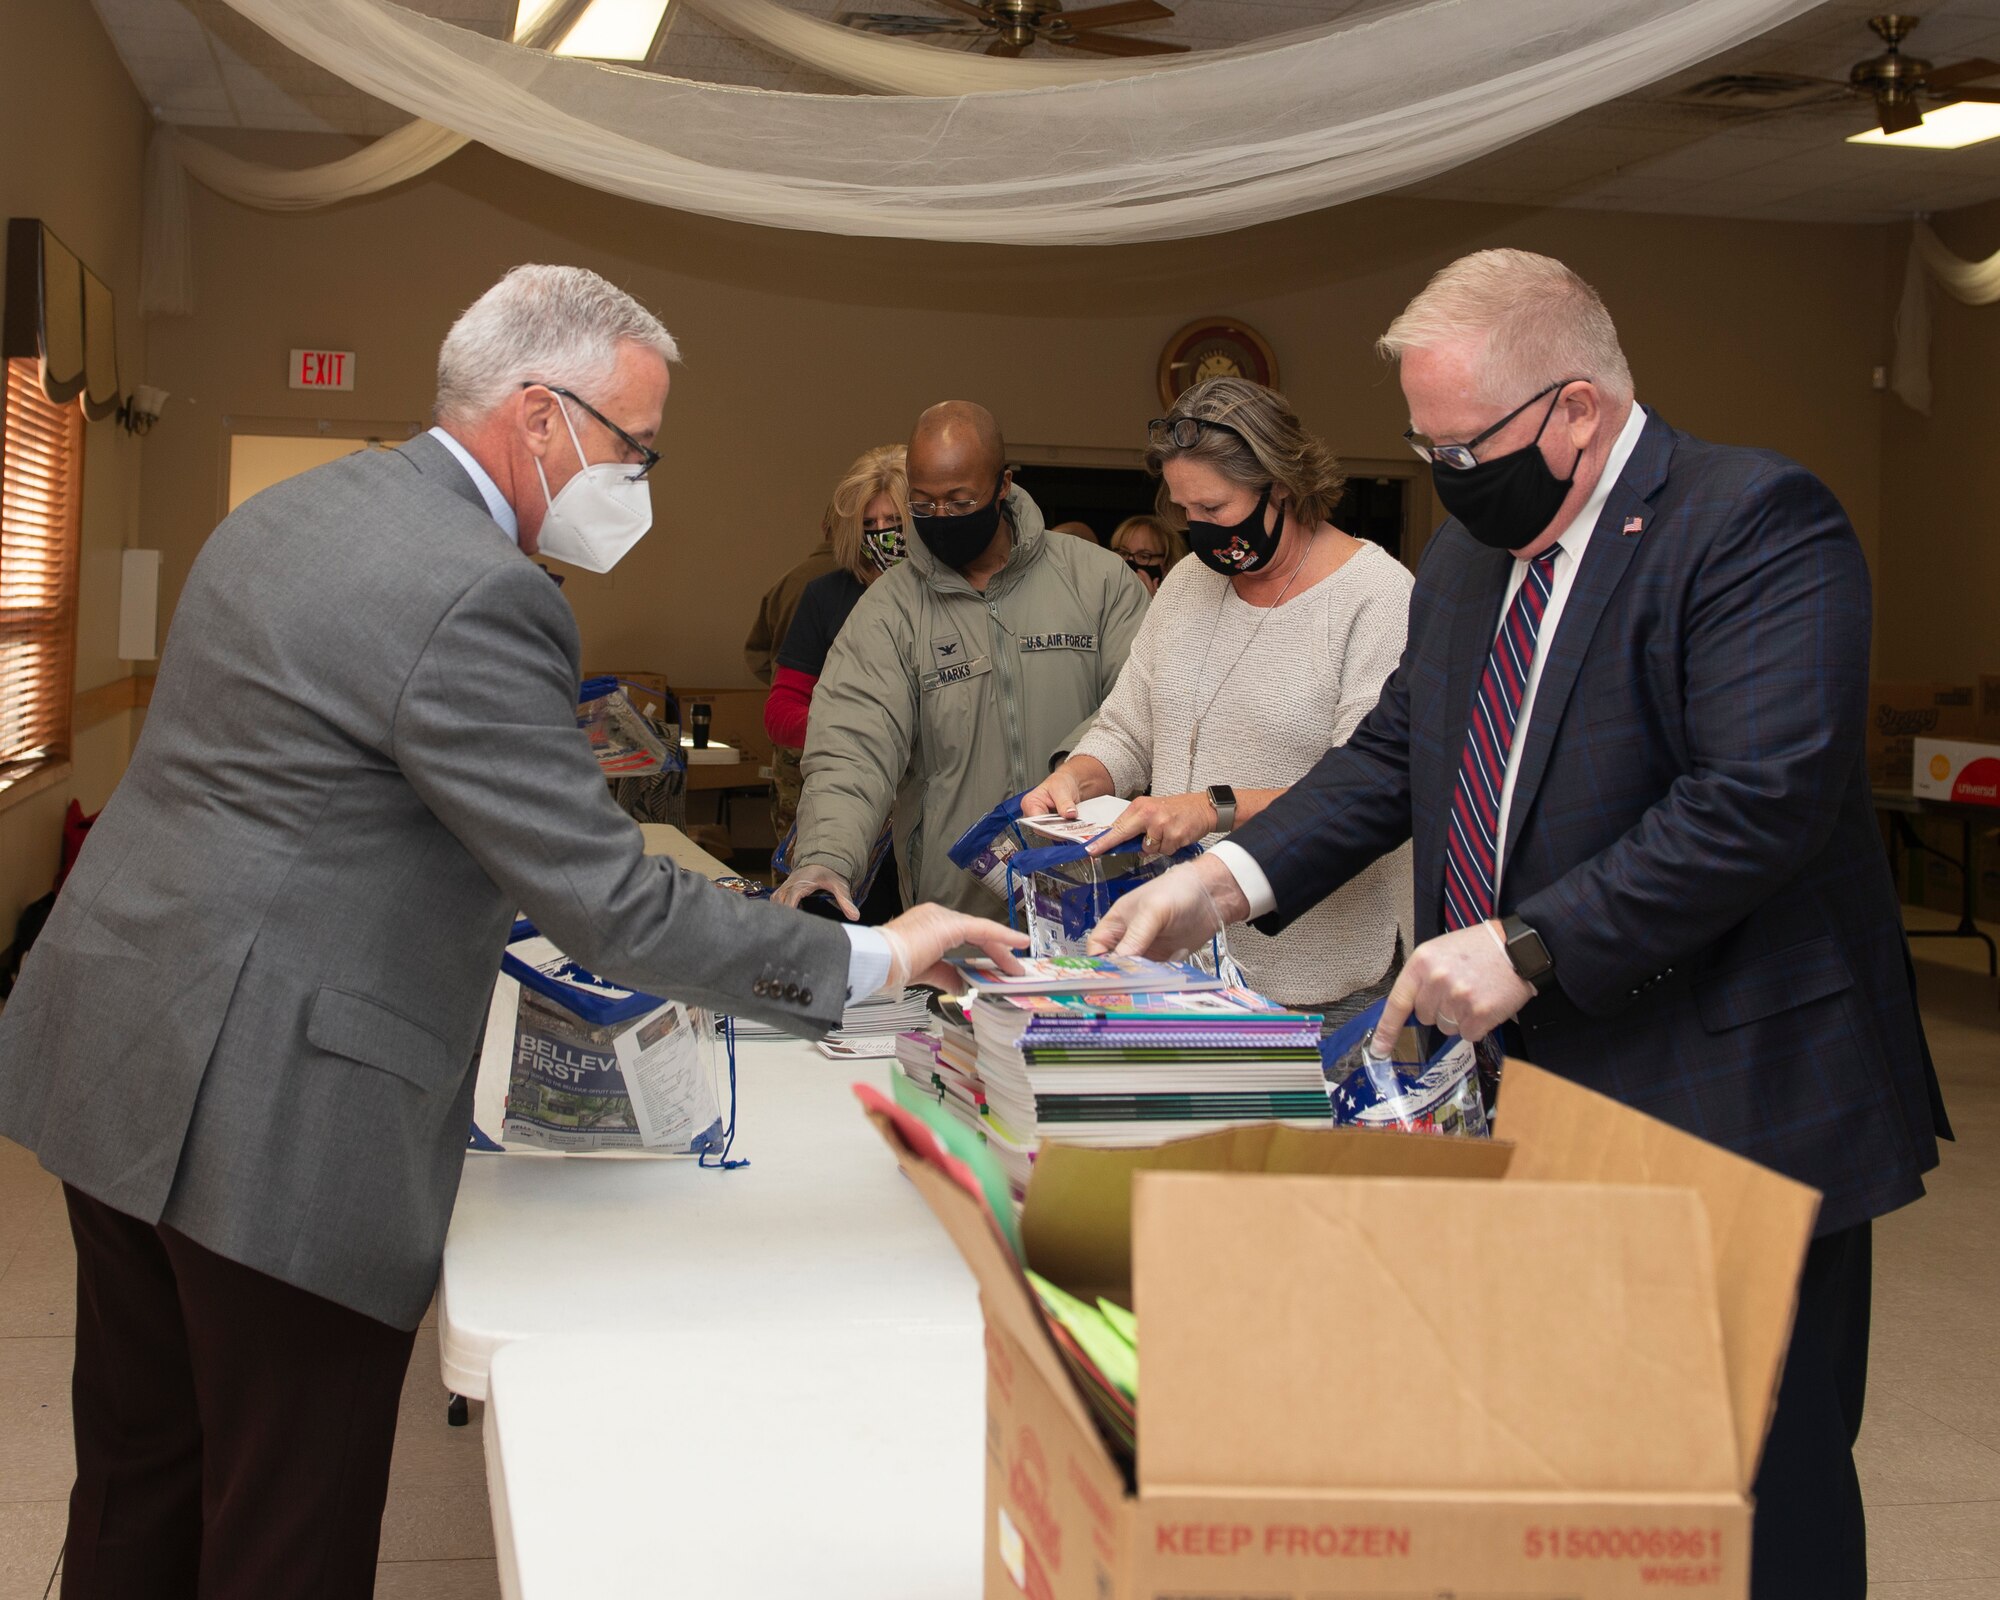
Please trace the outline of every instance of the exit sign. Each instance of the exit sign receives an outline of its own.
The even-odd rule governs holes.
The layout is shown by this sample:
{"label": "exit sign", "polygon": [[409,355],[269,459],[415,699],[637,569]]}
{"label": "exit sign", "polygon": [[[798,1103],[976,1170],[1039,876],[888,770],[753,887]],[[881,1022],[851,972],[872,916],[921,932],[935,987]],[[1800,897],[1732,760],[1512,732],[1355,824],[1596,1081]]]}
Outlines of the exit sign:
{"label": "exit sign", "polygon": [[355,352],[347,351],[293,349],[290,353],[289,386],[294,389],[306,389],[351,391],[354,387]]}

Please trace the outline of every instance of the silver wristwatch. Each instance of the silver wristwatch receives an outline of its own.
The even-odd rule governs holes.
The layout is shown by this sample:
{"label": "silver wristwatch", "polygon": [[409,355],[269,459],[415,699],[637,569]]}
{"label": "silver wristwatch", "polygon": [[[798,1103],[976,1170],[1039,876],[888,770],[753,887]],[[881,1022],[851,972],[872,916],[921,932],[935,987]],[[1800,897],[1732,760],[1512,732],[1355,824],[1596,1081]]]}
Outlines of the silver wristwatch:
{"label": "silver wristwatch", "polygon": [[1211,785],[1206,788],[1206,795],[1215,811],[1217,819],[1216,830],[1225,833],[1233,831],[1236,822],[1237,800],[1233,787],[1226,785]]}

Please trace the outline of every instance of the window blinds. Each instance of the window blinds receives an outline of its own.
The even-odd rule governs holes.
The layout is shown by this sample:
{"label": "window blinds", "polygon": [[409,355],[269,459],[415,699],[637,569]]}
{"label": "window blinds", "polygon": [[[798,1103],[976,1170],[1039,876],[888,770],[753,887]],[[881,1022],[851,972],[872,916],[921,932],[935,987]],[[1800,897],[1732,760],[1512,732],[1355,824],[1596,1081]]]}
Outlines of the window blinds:
{"label": "window blinds", "polygon": [[4,392],[4,432],[0,432],[0,792],[41,770],[69,760],[73,689],[83,415],[75,400],[58,406],[43,392],[37,360],[18,356],[7,361],[0,387]]}

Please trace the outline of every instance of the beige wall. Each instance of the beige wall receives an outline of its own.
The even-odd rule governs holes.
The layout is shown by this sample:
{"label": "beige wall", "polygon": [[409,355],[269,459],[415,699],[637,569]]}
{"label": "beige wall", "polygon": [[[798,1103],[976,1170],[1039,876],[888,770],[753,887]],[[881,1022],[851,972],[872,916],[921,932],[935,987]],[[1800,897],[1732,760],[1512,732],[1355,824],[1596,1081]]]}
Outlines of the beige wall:
{"label": "beige wall", "polygon": [[[38,216],[112,286],[117,306],[121,377],[127,389],[145,375],[144,323],[138,314],[140,185],[148,115],[89,5],[80,0],[0,0],[0,29],[9,65],[0,114],[0,216]],[[109,420],[88,425],[86,435],[77,688],[87,689],[127,675],[132,669],[116,655],[120,549],[144,543],[140,495],[141,444]],[[77,736],[71,781],[10,805],[0,796],[0,949],[10,943],[19,907],[47,891],[57,865],[61,813],[72,795],[90,812],[101,807],[124,768],[132,736],[132,713],[123,713]]]}
{"label": "beige wall", "polygon": [[[147,442],[147,500],[167,552],[163,585],[169,603],[221,506],[225,417],[246,415],[389,423],[426,414],[435,348],[452,315],[511,263],[531,259],[582,261],[628,286],[663,314],[687,352],[668,406],[655,533],[610,576],[572,575],[568,584],[593,662],[662,669],[682,683],[748,683],[738,651],[761,591],[810,544],[828,487],[859,448],[902,436],[922,404],[962,394],[993,405],[1014,443],[1133,447],[1158,408],[1154,374],[1160,345],[1183,322],[1208,311],[1246,317],[1276,345],[1284,383],[1307,420],[1351,457],[1400,457],[1404,415],[1392,378],[1369,353],[1372,338],[1433,268],[1468,248],[1511,242],[1561,254],[1600,286],[1624,328],[1644,397],[1682,428],[1791,452],[1832,482],[1872,545],[1878,511],[1880,398],[1868,390],[1870,367],[1886,359],[1885,231],[1381,200],[1222,238],[1107,250],[958,247],[797,235],[666,213],[562,183],[475,148],[406,189],[321,213],[258,215],[197,190],[197,316],[153,324],[151,379],[184,396]],[[286,352],[299,345],[357,350],[355,392],[308,397],[285,388]]]}
{"label": "beige wall", "polygon": [[[1967,307],[1938,290],[1932,293],[1931,368],[1935,393],[1928,418],[1893,400],[1886,407],[1883,434],[1882,576],[1877,586],[1877,657],[1883,676],[1967,680],[1975,674],[2000,672],[2000,515],[1994,465],[2000,453],[2000,305]],[[1941,216],[1933,223],[1944,242],[1962,256],[1984,258],[2000,248],[2000,203]],[[1900,291],[1907,231],[1896,231],[1888,267],[1895,291]]]}

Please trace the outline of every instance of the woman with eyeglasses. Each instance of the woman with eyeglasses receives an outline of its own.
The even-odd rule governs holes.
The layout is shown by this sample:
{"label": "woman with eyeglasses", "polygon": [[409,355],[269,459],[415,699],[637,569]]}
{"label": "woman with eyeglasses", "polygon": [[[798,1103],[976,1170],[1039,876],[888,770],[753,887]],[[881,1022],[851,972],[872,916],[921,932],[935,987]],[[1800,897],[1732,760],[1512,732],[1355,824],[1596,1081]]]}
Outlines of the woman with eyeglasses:
{"label": "woman with eyeglasses", "polygon": [[1168,571],[1188,553],[1186,543],[1172,523],[1157,514],[1128,517],[1115,529],[1109,546],[1136,575],[1150,596],[1156,595]]}
{"label": "woman with eyeglasses", "polygon": [[[1178,564],[1161,582],[1122,675],[1087,734],[1045,784],[1024,799],[1023,810],[1073,814],[1078,801],[1105,794],[1141,795],[1091,848],[1095,854],[1136,836],[1149,854],[1169,854],[1197,840],[1225,836],[1307,772],[1331,746],[1343,744],[1373,705],[1403,649],[1412,579],[1385,550],[1338,530],[1329,520],[1345,479],[1330,450],[1304,429],[1283,395],[1236,377],[1198,383],[1150,425],[1147,466],[1163,480],[1161,511],[1181,526],[1195,560]],[[1282,1003],[1321,1012],[1332,1026],[1385,995],[1400,965],[1401,933],[1411,923],[1411,863],[1406,844],[1275,936],[1244,926],[1229,930],[1227,949],[1251,987]]]}
{"label": "woman with eyeglasses", "polygon": [[[812,693],[842,626],[873,582],[904,558],[908,498],[905,446],[888,444],[865,451],[849,468],[834,489],[828,515],[835,569],[807,583],[776,656],[773,680],[764,711],[765,728],[775,745],[791,754],[794,767],[806,741]],[[894,872],[877,877],[874,898],[864,901],[863,916],[872,925],[895,915],[902,909]],[[780,833],[781,840],[792,823],[788,816]]]}

